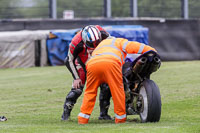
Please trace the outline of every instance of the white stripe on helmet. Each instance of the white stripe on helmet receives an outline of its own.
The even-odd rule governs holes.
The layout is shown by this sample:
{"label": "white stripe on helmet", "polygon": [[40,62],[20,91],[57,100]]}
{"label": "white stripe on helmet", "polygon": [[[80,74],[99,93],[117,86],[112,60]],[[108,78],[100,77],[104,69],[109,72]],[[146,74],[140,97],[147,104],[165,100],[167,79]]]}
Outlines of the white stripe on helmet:
{"label": "white stripe on helmet", "polygon": [[99,30],[95,27],[90,27],[89,29],[91,30],[88,30],[91,36],[93,42],[94,41],[101,39],[100,38],[98,31]]}
{"label": "white stripe on helmet", "polygon": [[98,29],[95,27],[94,26],[93,30],[96,37],[96,40],[99,40],[100,38],[98,33]]}
{"label": "white stripe on helmet", "polygon": [[95,41],[95,37],[93,33],[92,28],[89,28],[88,31],[91,37],[92,41]]}

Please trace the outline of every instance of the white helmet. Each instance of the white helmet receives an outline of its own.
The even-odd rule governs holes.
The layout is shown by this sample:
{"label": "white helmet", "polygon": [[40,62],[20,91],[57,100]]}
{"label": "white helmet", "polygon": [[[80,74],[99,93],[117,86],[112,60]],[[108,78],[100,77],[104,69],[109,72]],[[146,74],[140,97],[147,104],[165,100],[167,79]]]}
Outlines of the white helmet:
{"label": "white helmet", "polygon": [[97,45],[101,42],[102,39],[101,34],[99,30],[99,29],[92,25],[90,25],[85,27],[84,27],[82,31],[82,39],[86,46],[90,48],[94,48],[98,46]]}

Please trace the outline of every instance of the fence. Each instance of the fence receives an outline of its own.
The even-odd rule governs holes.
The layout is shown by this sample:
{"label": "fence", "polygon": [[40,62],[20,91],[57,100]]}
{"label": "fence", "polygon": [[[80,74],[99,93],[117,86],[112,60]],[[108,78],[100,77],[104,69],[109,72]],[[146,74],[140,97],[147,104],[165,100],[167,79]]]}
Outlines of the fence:
{"label": "fence", "polygon": [[152,17],[175,18],[179,18],[183,17],[187,18],[187,16],[190,18],[200,18],[200,0],[72,0],[16,0],[0,0],[0,19],[11,19],[18,18],[16,19],[25,18],[63,18],[63,13],[66,9],[74,12],[74,18],[97,17],[132,17],[135,13],[135,17]]}

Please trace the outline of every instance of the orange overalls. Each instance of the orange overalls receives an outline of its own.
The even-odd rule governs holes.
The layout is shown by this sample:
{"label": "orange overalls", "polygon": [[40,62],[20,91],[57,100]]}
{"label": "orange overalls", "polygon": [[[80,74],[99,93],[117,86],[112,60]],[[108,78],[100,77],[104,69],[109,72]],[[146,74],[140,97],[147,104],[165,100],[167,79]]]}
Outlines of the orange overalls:
{"label": "orange overalls", "polygon": [[124,123],[126,120],[125,98],[125,96],[122,75],[122,66],[126,57],[127,53],[132,54],[136,53],[137,54],[141,54],[147,51],[152,50],[156,51],[155,50],[154,48],[138,42],[128,41],[127,39],[119,38],[110,38],[112,39],[107,39],[102,41],[96,48],[92,53],[92,57],[88,62],[86,68],[87,66],[87,80],[86,89],[84,95],[83,102],[81,107],[81,111],[78,116],[78,123],[81,124],[87,124],[95,104],[97,94],[97,90],[100,84],[105,83],[109,85],[113,100],[114,105],[115,119],[115,123]]}

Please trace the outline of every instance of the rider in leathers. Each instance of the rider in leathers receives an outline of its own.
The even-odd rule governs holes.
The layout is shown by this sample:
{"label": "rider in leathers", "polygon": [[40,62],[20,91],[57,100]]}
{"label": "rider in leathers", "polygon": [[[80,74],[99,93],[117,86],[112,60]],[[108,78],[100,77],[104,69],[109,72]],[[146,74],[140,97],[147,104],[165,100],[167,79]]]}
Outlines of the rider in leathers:
{"label": "rider in leathers", "polygon": [[[69,46],[68,56],[67,56],[65,60],[65,64],[68,69],[71,73],[74,79],[71,90],[66,97],[66,99],[64,105],[64,110],[62,116],[62,120],[68,120],[73,107],[77,100],[80,95],[82,94],[86,79],[86,70],[85,65],[88,60],[89,59],[92,52],[97,45],[103,40],[110,36],[109,33],[104,30],[101,26],[97,25],[89,25],[84,28],[78,33],[75,36],[72,40]],[[108,111],[110,103],[111,94],[109,88],[106,84],[101,84],[100,87],[101,88],[100,93],[99,99],[100,101],[100,114],[99,119],[109,120],[113,119],[108,115]]]}

